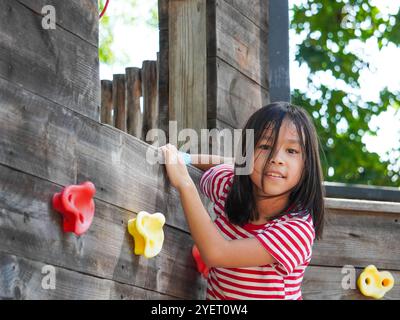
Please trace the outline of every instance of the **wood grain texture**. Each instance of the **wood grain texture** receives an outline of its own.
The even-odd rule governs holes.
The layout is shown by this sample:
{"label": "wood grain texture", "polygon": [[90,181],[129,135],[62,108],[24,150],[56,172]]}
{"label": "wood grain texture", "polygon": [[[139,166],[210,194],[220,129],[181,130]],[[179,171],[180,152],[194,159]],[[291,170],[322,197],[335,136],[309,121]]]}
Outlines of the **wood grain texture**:
{"label": "wood grain texture", "polygon": [[[168,29],[160,29],[159,36],[159,45],[160,49],[158,62],[158,95],[159,113],[160,117],[159,122],[159,128],[166,133],[166,142],[170,141],[169,140],[169,80],[169,61],[168,54],[169,46],[168,39],[169,41]],[[159,3],[163,3],[166,1],[162,1]]]}
{"label": "wood grain texture", "polygon": [[[168,51],[169,67],[169,121],[177,121],[178,132],[185,128],[189,128],[195,130],[200,136],[200,130],[207,128],[207,86],[206,82],[207,66],[206,58],[207,52],[206,29],[206,0],[183,1],[177,0],[169,0],[169,5],[168,9],[169,15],[168,27],[169,45]],[[197,144],[194,148],[198,148]]]}
{"label": "wood grain texture", "polygon": [[102,80],[101,83],[101,122],[106,124],[113,125],[113,85],[112,81],[108,80]]}
{"label": "wood grain texture", "polygon": [[240,12],[253,23],[259,27],[266,32],[268,32],[269,2],[269,0],[249,0],[245,1],[241,0],[224,0]]}
{"label": "wood grain texture", "polygon": [[327,209],[327,219],[323,236],[323,240],[318,241],[314,244],[313,253],[311,264],[323,266],[334,266],[353,265],[356,267],[364,267],[370,264],[375,264],[378,268],[383,268],[393,270],[400,270],[400,248],[397,243],[400,243],[400,213],[384,212],[384,205],[380,212],[370,212],[357,210]]}
{"label": "wood grain texture", "polygon": [[[44,180],[0,165],[0,251],[63,268],[114,281],[181,298],[199,298],[204,292],[204,283],[197,271],[191,253],[193,242],[189,234],[168,226],[164,227],[165,238],[162,251],[156,257],[149,259],[134,255],[133,251],[134,243],[133,239],[127,232],[127,221],[135,217],[135,213],[95,199],[95,215],[92,224],[87,232],[79,237],[62,231],[62,218],[60,214],[52,209],[51,200],[53,194],[60,191],[62,187]],[[168,213],[164,212],[168,218]]]}
{"label": "wood grain texture", "polygon": [[68,31],[61,28],[54,30],[46,30],[41,27],[42,17],[36,14],[19,2],[12,0],[3,0],[0,15],[0,78],[6,79],[31,92],[83,114],[97,121],[100,121],[100,86],[98,65],[98,48]]}
{"label": "wood grain texture", "polygon": [[[170,225],[182,230],[188,230],[177,191],[170,185],[163,165],[146,161],[147,151],[149,157],[156,149],[144,142],[110,126],[99,123],[61,106],[32,94],[0,78],[0,137],[0,163],[63,186],[89,180],[95,184],[97,189],[96,198],[134,212],[145,210],[149,212],[164,212]],[[201,175],[201,171],[191,166],[188,170],[197,186]],[[200,195],[205,202],[207,197]]]}
{"label": "wood grain texture", "polygon": [[[209,30],[210,37],[208,43],[208,57],[216,56],[223,60],[251,79],[264,88],[268,90],[268,58],[267,33],[251,21],[239,11],[224,0],[214,0],[207,7],[209,11],[208,18],[211,26],[215,25],[215,30]],[[212,32],[216,33],[213,36]]]}
{"label": "wood grain texture", "polygon": [[55,274],[55,289],[49,289],[42,286],[42,281],[46,282],[45,276],[50,273],[42,268],[47,268],[48,264],[6,253],[0,251],[0,299],[43,300],[142,300],[157,299],[164,300],[177,298],[160,293],[121,283],[88,275],[63,268],[54,266]]}
{"label": "wood grain texture", "polygon": [[32,10],[38,15],[42,15],[42,8],[47,5],[50,5],[54,7],[56,12],[56,20],[57,26],[67,30],[72,33],[93,45],[94,46],[98,47],[98,35],[99,31],[98,24],[99,11],[98,6],[98,0],[71,0],[67,1],[63,0],[16,0]]}
{"label": "wood grain texture", "polygon": [[159,26],[159,30],[161,31],[168,30],[168,12],[169,0],[159,0],[158,3],[158,8]]}
{"label": "wood grain texture", "polygon": [[116,128],[122,131],[127,132],[127,118],[126,95],[126,81],[125,74],[113,74],[113,104],[115,124],[114,124]]}
{"label": "wood grain texture", "polygon": [[384,212],[398,214],[400,213],[400,203],[394,202],[372,201],[368,200],[364,200],[360,201],[361,200],[347,199],[327,199],[326,203],[326,207],[330,209],[342,210],[347,211],[368,212]]}
{"label": "wood grain texture", "polygon": [[143,106],[143,118],[142,137],[145,142],[146,140],[147,134],[150,129],[159,129],[159,120],[158,89],[157,66],[157,61],[143,61],[141,70],[142,84]]}
{"label": "wood grain texture", "polygon": [[[165,173],[165,168],[158,164],[154,165],[144,161],[147,151],[155,149],[143,142],[114,128],[93,121],[86,117],[31,94],[0,79],[0,87],[2,94],[0,98],[0,137],[0,163],[55,183],[61,186],[89,180],[97,186],[96,198],[124,209],[136,212],[142,210],[165,213],[170,226],[183,230],[188,230],[177,191],[170,186]],[[315,243],[312,264],[328,266],[341,266],[348,264],[362,267],[375,261],[378,268],[399,269],[400,253],[397,244],[400,240],[399,225],[399,213],[365,212],[328,209],[328,220],[325,230],[324,239]],[[202,174],[200,170],[189,166],[189,172],[197,185]],[[203,203],[208,204],[206,198],[201,194]]]}
{"label": "wood grain texture", "polygon": [[[342,268],[309,266],[306,270],[302,286],[303,300],[374,300],[373,298],[367,297],[361,294],[355,283],[351,285],[355,285],[355,289],[343,289],[342,284],[343,278],[349,273],[342,273]],[[395,284],[391,291],[390,291],[384,296],[383,300],[400,300],[400,287],[398,284],[400,280],[400,272],[396,271],[390,271],[395,280]],[[356,281],[363,269],[356,269]],[[383,269],[378,271],[384,271]]]}
{"label": "wood grain texture", "polygon": [[126,97],[127,119],[127,132],[132,135],[138,138],[138,139],[142,139],[142,124],[143,118],[140,105],[140,100],[142,92],[141,69],[134,67],[136,68],[126,68]]}
{"label": "wood grain texture", "polygon": [[219,58],[208,58],[208,69],[209,73],[208,78],[208,115],[209,119],[217,119],[229,125],[234,128],[242,128],[250,116],[261,107],[269,103],[269,98],[268,91]]}

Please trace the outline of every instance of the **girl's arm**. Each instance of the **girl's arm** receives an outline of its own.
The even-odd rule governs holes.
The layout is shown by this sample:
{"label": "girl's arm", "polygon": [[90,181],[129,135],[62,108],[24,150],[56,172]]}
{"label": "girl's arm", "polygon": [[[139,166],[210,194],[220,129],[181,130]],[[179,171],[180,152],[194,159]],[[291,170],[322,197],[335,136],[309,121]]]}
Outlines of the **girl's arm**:
{"label": "girl's arm", "polygon": [[214,224],[202,203],[195,185],[192,181],[188,181],[178,187],[182,205],[191,234],[196,244],[205,263],[209,267],[251,267],[269,264],[276,262],[274,258],[269,254],[257,239],[253,238],[234,240],[228,240],[223,237]]}
{"label": "girl's arm", "polygon": [[197,246],[204,261],[208,267],[250,267],[271,264],[277,261],[267,252],[259,241],[254,238],[235,240],[228,240],[223,237],[214,224],[211,218],[202,203],[196,187],[188,173],[186,167],[183,162],[174,163],[170,162],[177,156],[177,151],[175,147],[171,145],[160,147],[166,159],[166,168],[171,183],[179,192],[183,209],[188,223],[191,234]]}
{"label": "girl's arm", "polygon": [[234,158],[227,157],[223,157],[218,155],[198,154],[192,154],[190,155],[191,159],[191,164],[201,170],[206,171],[212,167],[219,164],[225,163],[230,164],[234,164]]}

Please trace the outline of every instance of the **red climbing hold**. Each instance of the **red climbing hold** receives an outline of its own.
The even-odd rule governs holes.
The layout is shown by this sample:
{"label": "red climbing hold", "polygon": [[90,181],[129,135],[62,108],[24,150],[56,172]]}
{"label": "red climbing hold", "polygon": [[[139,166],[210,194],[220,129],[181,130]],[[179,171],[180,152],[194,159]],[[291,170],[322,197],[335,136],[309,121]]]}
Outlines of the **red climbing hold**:
{"label": "red climbing hold", "polygon": [[93,219],[95,207],[93,197],[96,191],[93,183],[88,181],[78,185],[73,185],[67,186],[59,193],[54,194],[52,201],[55,210],[62,214],[63,218],[63,226],[64,232],[73,232],[77,235],[80,235],[87,231],[91,224]]}
{"label": "red climbing hold", "polygon": [[192,252],[193,257],[196,263],[198,272],[201,273],[204,278],[208,278],[209,270],[205,263],[203,261],[200,255],[200,253],[196,245],[193,245]]}

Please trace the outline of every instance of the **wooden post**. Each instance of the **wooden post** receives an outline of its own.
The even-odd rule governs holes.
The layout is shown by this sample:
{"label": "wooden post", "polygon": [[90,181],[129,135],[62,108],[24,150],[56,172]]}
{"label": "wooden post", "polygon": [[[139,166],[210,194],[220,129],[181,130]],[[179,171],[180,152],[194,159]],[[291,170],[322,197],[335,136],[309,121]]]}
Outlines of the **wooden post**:
{"label": "wooden post", "polygon": [[101,83],[101,122],[106,124],[113,125],[113,119],[112,115],[113,105],[113,100],[112,102],[113,97],[112,92],[113,82],[109,80],[102,80]]}
{"label": "wooden post", "polygon": [[159,29],[159,44],[158,71],[159,75],[158,82],[158,95],[160,118],[160,128],[165,131],[166,137],[166,142],[170,141],[169,140],[169,71],[169,65],[168,50],[169,46],[168,27],[169,14],[168,13],[168,4],[169,0],[159,0],[158,3]]}
{"label": "wooden post", "polygon": [[206,14],[206,0],[192,0],[188,1],[174,0],[169,0],[168,13],[169,11],[168,23],[169,51],[169,121],[177,120],[178,135],[181,129],[186,128],[194,129],[200,138],[200,129],[207,129],[207,79],[206,75],[207,63]]}
{"label": "wooden post", "polygon": [[148,131],[154,128],[158,128],[158,118],[159,114],[158,110],[157,83],[157,78],[156,61],[143,61],[142,68],[142,83],[143,105],[143,123],[142,136],[144,141],[146,141],[146,135]]}
{"label": "wooden post", "polygon": [[142,115],[140,107],[140,98],[142,95],[141,69],[135,67],[133,68],[126,68],[126,87],[127,127],[127,132],[132,135],[142,140]]}
{"label": "wooden post", "polygon": [[115,127],[125,132],[127,131],[127,113],[125,101],[125,74],[115,74],[113,77],[113,99],[114,111]]}

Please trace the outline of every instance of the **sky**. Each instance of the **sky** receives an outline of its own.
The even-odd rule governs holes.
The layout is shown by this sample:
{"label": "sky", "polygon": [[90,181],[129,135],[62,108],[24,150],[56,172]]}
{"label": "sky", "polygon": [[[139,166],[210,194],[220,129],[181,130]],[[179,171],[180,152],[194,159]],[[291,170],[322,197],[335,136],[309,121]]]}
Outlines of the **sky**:
{"label": "sky", "polygon": [[[159,50],[159,44],[158,29],[148,26],[145,22],[150,16],[150,9],[156,4],[158,0],[137,0],[138,4],[134,16],[138,17],[134,27],[127,27],[120,23],[116,23],[114,43],[112,50],[118,56],[119,52],[125,52],[130,58],[130,65],[115,65],[111,67],[103,64],[100,65],[100,79],[112,79],[112,74],[125,73],[125,67],[141,67],[143,60],[156,60],[156,54]],[[379,91],[386,86],[392,91],[400,91],[400,49],[392,45],[380,51],[372,39],[368,44],[363,44],[359,41],[351,42],[351,50],[367,57],[372,68],[361,73],[360,83],[362,96],[365,101],[376,101],[379,97]],[[363,140],[369,152],[377,152],[383,160],[387,160],[386,152],[400,145],[400,112],[395,113],[394,108],[390,108],[378,116],[373,116],[368,126],[374,129],[378,129],[378,135],[374,137],[364,135]],[[302,42],[302,37],[290,32],[289,36],[290,48],[290,76],[291,88],[305,89],[308,70],[307,66],[300,66],[294,59],[296,43]],[[373,4],[377,5],[383,13],[396,11],[400,4],[400,0],[372,0]],[[319,80],[325,84],[333,86],[342,86],[328,72],[319,74]],[[112,19],[113,14],[124,8],[118,7],[121,2],[111,0],[106,14]],[[388,157],[395,159],[400,159],[400,152],[391,152]],[[296,3],[300,3],[306,0],[289,0],[289,7]]]}

